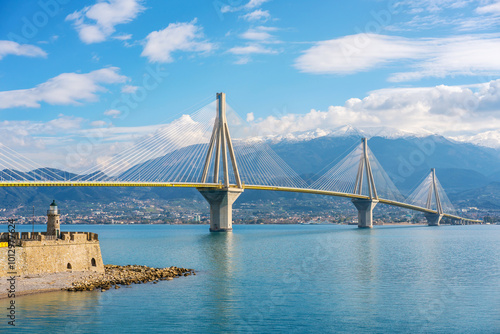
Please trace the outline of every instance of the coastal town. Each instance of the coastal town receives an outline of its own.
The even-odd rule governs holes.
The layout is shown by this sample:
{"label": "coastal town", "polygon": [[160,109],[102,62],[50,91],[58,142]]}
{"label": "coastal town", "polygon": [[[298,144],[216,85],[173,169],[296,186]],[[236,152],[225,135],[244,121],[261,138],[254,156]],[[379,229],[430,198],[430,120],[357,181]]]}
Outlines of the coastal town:
{"label": "coastal town", "polygon": [[[64,206],[68,208],[61,212],[61,224],[208,224],[210,218],[209,207],[203,198],[197,199],[186,199],[164,200],[155,199],[141,200],[130,198],[119,202],[101,203],[87,203],[65,202]],[[235,203],[233,210],[233,224],[357,224],[357,212],[350,201],[329,198],[323,199],[318,197],[304,200],[291,199],[259,200],[239,203]],[[426,223],[423,215],[411,211],[384,205],[378,205],[374,211],[374,219],[377,224],[413,224]],[[46,220],[43,210],[27,206],[20,206],[15,209],[7,210],[3,208],[0,212],[0,219],[17,218],[17,224],[44,224]],[[500,210],[470,207],[460,210],[471,218],[484,220],[484,224],[489,223],[494,224],[500,222]],[[444,219],[443,224],[451,223]]]}

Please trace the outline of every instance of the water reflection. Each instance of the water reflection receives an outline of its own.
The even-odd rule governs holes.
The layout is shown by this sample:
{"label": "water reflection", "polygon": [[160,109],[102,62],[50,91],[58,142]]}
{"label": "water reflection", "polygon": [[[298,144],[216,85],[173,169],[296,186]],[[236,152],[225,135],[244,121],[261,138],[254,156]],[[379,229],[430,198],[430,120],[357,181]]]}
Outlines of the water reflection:
{"label": "water reflection", "polygon": [[354,267],[354,276],[357,283],[357,291],[356,298],[363,302],[357,303],[357,313],[368,315],[373,314],[373,308],[376,306],[378,297],[378,291],[376,282],[379,280],[377,268],[379,268],[379,243],[380,239],[375,237],[378,231],[370,229],[357,230],[358,237],[356,238],[353,251],[355,260]]}
{"label": "water reflection", "polygon": [[376,279],[377,269],[377,262],[379,255],[378,253],[379,239],[373,237],[376,232],[371,229],[364,229],[358,231],[360,235],[358,237],[354,246],[354,253],[356,261],[355,262],[357,281],[368,283]]}
{"label": "water reflection", "polygon": [[235,279],[237,268],[234,260],[240,257],[236,254],[234,245],[237,244],[238,237],[231,232],[227,233],[211,233],[201,237],[201,242],[207,262],[211,263],[211,280],[206,283],[210,286],[206,291],[208,295],[208,304],[212,306],[208,310],[210,320],[212,324],[212,328],[219,328],[223,331],[229,331],[232,327],[235,316],[234,312],[238,298],[235,289]]}
{"label": "water reflection", "polygon": [[[74,293],[69,293],[65,291],[52,292],[16,297],[15,301],[16,305],[16,331],[30,333],[33,328],[30,329],[30,325],[36,324],[38,328],[44,328],[45,330],[38,330],[39,333],[51,332],[49,328],[64,328],[63,332],[82,333],[86,332],[87,326],[97,322],[95,318],[87,315],[91,314],[95,314],[100,298],[100,292]],[[70,322],[67,321],[68,314],[73,315],[81,315],[72,318]],[[6,300],[2,300],[2,306]]]}

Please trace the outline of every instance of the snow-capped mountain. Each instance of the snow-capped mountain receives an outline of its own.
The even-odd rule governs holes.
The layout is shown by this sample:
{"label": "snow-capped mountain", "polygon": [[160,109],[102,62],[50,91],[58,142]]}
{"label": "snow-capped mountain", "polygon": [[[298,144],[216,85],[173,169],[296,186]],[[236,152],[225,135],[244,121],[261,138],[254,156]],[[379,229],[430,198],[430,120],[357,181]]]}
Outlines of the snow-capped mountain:
{"label": "snow-capped mountain", "polygon": [[410,131],[388,127],[365,127],[361,128],[350,125],[346,125],[332,129],[325,129],[319,128],[312,130],[294,132],[283,134],[256,135],[243,139],[243,141],[250,142],[266,142],[270,144],[276,144],[282,142],[294,142],[307,141],[323,137],[346,137],[351,136],[372,138],[379,137],[387,139],[410,138],[422,138],[430,136],[441,136],[457,143],[469,143],[479,146],[500,149],[500,130],[496,130],[488,131],[476,134],[464,135],[448,135],[437,134],[427,130],[423,129],[416,131]]}
{"label": "snow-capped mountain", "polygon": [[479,146],[489,147],[493,148],[500,149],[500,131],[488,131],[473,135],[464,135],[451,137],[449,138],[459,142],[463,142],[472,143]]}
{"label": "snow-capped mountain", "polygon": [[277,143],[283,141],[293,142],[300,141],[306,141],[321,137],[333,137],[356,136],[365,136],[366,134],[362,131],[348,125],[331,130],[319,129],[297,132],[289,133],[282,135],[270,135],[258,137],[261,140],[272,143]]}
{"label": "snow-capped mountain", "polygon": [[434,133],[423,129],[417,132],[408,131],[386,127],[373,127],[357,128],[350,125],[345,125],[331,130],[318,128],[314,130],[303,131],[276,135],[256,136],[245,139],[245,141],[256,142],[263,141],[274,144],[284,141],[287,142],[293,142],[306,141],[323,137],[346,137],[351,136],[372,138],[375,137],[380,137],[388,139],[392,139],[412,137],[420,138],[435,135]]}

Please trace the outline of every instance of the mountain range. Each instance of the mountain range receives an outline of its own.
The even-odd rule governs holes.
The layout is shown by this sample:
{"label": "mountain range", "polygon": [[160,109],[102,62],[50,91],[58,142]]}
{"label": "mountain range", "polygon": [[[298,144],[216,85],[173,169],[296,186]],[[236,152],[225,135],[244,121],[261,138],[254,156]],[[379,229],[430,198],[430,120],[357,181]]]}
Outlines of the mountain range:
{"label": "mountain range", "polygon": [[[380,164],[391,178],[403,195],[409,194],[429,172],[430,168],[435,168],[439,180],[452,201],[467,201],[481,207],[479,199],[484,192],[488,194],[489,207],[500,207],[500,154],[500,150],[459,141],[423,132],[419,133],[409,133],[383,128],[374,128],[369,132],[347,126],[327,132],[321,130],[290,134],[286,136],[269,136],[262,139],[295,171],[306,181],[310,183],[317,179],[357,145],[362,137],[369,136],[368,145]],[[142,188],[4,188],[0,189],[0,197],[4,207],[28,204],[47,203],[53,198],[61,200],[104,202],[120,201],[124,197],[133,196],[137,198],[192,198],[194,189]],[[283,197],[283,194],[250,192],[244,196],[244,201],[263,198]],[[0,171],[0,177],[8,180],[12,171]],[[71,175],[67,172],[50,169],[51,173],[59,175]],[[25,177],[34,178],[41,171],[31,171]],[[90,176],[82,176],[78,179],[85,180]],[[134,165],[131,171],[139,167]]]}

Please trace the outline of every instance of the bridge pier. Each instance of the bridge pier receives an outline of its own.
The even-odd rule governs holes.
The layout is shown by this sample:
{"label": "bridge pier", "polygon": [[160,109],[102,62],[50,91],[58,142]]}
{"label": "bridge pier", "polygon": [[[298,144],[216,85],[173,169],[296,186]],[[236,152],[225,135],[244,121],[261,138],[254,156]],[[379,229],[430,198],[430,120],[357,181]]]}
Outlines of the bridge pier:
{"label": "bridge pier", "polygon": [[210,232],[228,232],[232,231],[232,206],[233,204],[243,191],[243,189],[233,188],[224,189],[202,188],[197,189],[208,202],[210,206]]}
{"label": "bridge pier", "polygon": [[432,213],[425,213],[424,215],[428,223],[428,226],[439,226],[440,224],[440,222],[443,216],[442,214]]}
{"label": "bridge pier", "polygon": [[375,199],[353,199],[352,202],[358,210],[358,228],[373,228],[373,209],[379,201]]}

